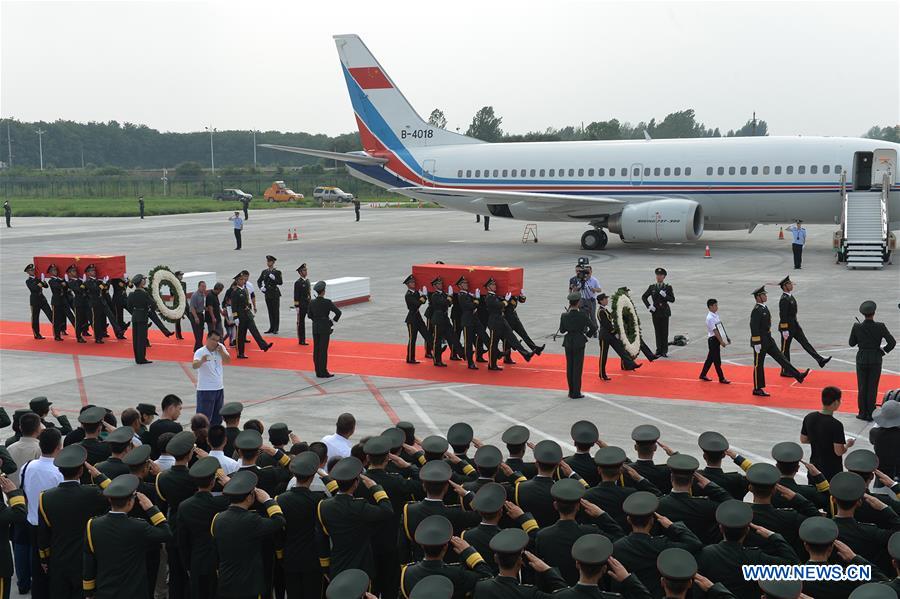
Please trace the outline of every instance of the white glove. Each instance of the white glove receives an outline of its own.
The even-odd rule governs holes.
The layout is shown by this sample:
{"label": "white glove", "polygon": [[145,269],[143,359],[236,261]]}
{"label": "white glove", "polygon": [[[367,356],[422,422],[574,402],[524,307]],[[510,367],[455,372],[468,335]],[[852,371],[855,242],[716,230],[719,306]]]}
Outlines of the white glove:
{"label": "white glove", "polygon": [[45,279],[45,274],[43,273],[41,273],[40,278],[41,281],[43,282]]}
{"label": "white glove", "polygon": [[666,291],[663,289],[659,291],[660,295],[660,296],[665,298],[666,296]]}
{"label": "white glove", "polygon": [[64,277],[65,281],[69,282],[69,278],[68,274],[65,274]]}
{"label": "white glove", "polygon": [[453,293],[453,289],[452,285],[449,285],[448,288],[448,294],[452,295]]}
{"label": "white glove", "polygon": [[106,276],[102,279],[104,283],[107,283],[109,280],[109,276]]}
{"label": "white glove", "polygon": [[269,275],[268,275],[270,279],[275,280],[275,277],[273,273],[269,273]]}
{"label": "white glove", "polygon": [[427,289],[424,285],[420,291],[420,295],[425,296],[427,295]]}
{"label": "white glove", "polygon": [[760,351],[761,345],[755,344],[751,346],[753,347],[754,352],[758,354]]}
{"label": "white glove", "polygon": [[781,335],[784,340],[786,340],[789,338],[790,334],[788,330],[785,330],[781,332]]}
{"label": "white glove", "polygon": [[519,295],[524,297],[525,296],[525,292],[524,289],[521,289],[519,293]]}
{"label": "white glove", "polygon": [[655,312],[656,308],[655,306],[651,304],[649,307],[649,311],[652,313],[653,312]]}
{"label": "white glove", "polygon": [[511,297],[511,293],[509,292],[507,292],[504,297],[505,300],[508,301],[509,301]]}
{"label": "white glove", "polygon": [[476,288],[475,294],[475,298],[477,299],[481,297],[480,290],[480,288]]}

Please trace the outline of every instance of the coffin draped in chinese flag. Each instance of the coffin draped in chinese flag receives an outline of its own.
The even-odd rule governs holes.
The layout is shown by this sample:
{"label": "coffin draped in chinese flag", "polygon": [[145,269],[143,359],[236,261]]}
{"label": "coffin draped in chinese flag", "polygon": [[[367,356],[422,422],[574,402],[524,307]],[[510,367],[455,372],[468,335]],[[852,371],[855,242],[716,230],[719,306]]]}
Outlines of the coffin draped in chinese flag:
{"label": "coffin draped in chinese flag", "polygon": [[126,272],[126,259],[124,255],[44,255],[34,257],[33,261],[35,266],[36,273],[46,273],[49,265],[54,263],[58,267],[60,276],[64,275],[68,267],[73,264],[75,265],[79,276],[83,275],[86,267],[90,264],[94,264],[97,269],[97,277],[101,279],[105,277],[114,278],[122,278]]}
{"label": "coffin draped in chinese flag", "polygon": [[438,276],[442,277],[445,291],[448,285],[455,285],[460,276],[465,276],[469,283],[469,291],[474,293],[476,288],[480,288],[482,292],[487,292],[483,285],[489,278],[493,277],[497,283],[497,294],[502,295],[508,292],[515,294],[521,293],[524,282],[524,270],[520,267],[503,267],[441,264],[418,264],[412,266],[412,272],[418,288],[425,286],[430,291],[434,290],[431,283]]}

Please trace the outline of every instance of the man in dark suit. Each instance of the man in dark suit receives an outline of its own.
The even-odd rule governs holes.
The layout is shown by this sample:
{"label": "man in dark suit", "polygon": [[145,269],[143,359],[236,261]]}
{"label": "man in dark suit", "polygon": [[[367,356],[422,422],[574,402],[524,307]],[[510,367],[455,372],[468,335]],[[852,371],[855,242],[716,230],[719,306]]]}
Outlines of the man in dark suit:
{"label": "man in dark suit", "polygon": [[559,332],[564,334],[563,346],[565,350],[566,360],[566,374],[569,391],[568,398],[577,399],[585,397],[581,392],[582,375],[584,362],[584,350],[588,338],[596,334],[597,328],[586,314],[579,308],[581,297],[579,292],[573,292],[568,295],[569,307],[567,311],[561,315]]}
{"label": "man in dark suit", "polygon": [[[856,367],[858,390],[858,399],[859,407],[857,418],[866,421],[871,421],[876,402],[878,388],[882,367],[882,356],[893,350],[896,345],[896,341],[883,323],[874,321],[876,303],[870,300],[862,303],[858,311],[866,318],[862,323],[854,323],[848,344],[852,347],[857,346]],[[882,341],[886,342],[882,349]]]}
{"label": "man in dark suit", "polygon": [[257,286],[264,293],[266,302],[269,320],[269,329],[264,332],[264,334],[277,334],[279,329],[280,319],[279,308],[281,292],[279,287],[283,284],[282,274],[281,271],[275,268],[276,257],[270,255],[266,255],[267,268],[263,270],[257,280]]}
{"label": "man in dark suit", "polygon": [[[334,324],[340,319],[342,312],[331,300],[325,297],[326,283],[319,280],[313,287],[317,295],[310,303],[308,313],[312,322],[313,344],[313,358],[317,378],[329,378],[335,376],[328,371],[327,363],[328,359],[328,348]],[[333,312],[334,318],[330,318]]]}
{"label": "man in dark suit", "polygon": [[666,269],[659,267],[655,269],[656,283],[649,286],[641,298],[646,307],[651,311],[656,340],[656,357],[667,357],[669,320],[671,316],[671,309],[669,304],[675,301],[674,291],[671,285],[665,283]]}
{"label": "man in dark suit", "polygon": [[306,338],[306,320],[311,299],[311,286],[308,276],[308,271],[306,262],[296,269],[299,277],[294,283],[293,296],[294,306],[297,312],[297,333],[299,345],[308,345]]}

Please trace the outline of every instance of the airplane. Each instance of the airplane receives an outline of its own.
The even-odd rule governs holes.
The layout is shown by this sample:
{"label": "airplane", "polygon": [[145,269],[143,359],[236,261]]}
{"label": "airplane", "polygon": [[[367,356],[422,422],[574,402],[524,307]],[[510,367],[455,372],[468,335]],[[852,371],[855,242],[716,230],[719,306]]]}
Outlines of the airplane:
{"label": "airplane", "polygon": [[753,230],[758,223],[785,223],[799,220],[814,224],[840,224],[845,207],[844,192],[881,191],[889,230],[900,229],[900,196],[895,176],[899,144],[872,139],[819,137],[750,137],[551,142],[490,143],[436,127],[422,120],[358,35],[334,35],[364,151],[343,153],[268,144],[259,146],[344,162],[352,176],[416,200],[431,201],[450,209],[489,216],[534,221],[584,222],[592,227],[581,236],[581,247],[587,250],[601,250],[608,244],[607,230],[627,242],[683,242],[699,240],[705,230]]}

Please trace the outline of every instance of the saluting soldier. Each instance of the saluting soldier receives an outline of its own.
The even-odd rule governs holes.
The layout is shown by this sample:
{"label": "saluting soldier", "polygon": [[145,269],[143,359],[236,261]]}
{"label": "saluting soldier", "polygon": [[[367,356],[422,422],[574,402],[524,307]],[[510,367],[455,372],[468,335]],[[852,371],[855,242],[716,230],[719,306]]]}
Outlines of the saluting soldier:
{"label": "saluting soldier", "polygon": [[528,479],[534,478],[538,472],[534,462],[525,462],[523,458],[530,435],[529,428],[519,425],[515,425],[505,430],[501,437],[501,441],[506,445],[509,457],[507,458],[506,463],[513,471],[519,472]]}
{"label": "saluting soldier", "polygon": [[631,465],[634,470],[646,478],[663,493],[668,493],[671,489],[671,474],[667,464],[657,464],[652,460],[657,448],[662,448],[668,456],[674,455],[674,451],[659,440],[661,435],[660,431],[655,425],[643,424],[634,428],[631,434],[631,438],[635,442],[634,447],[638,457]]}
{"label": "saluting soldier", "polygon": [[420,291],[416,289],[416,281],[413,275],[408,275],[403,282],[407,287],[405,295],[405,300],[407,311],[405,322],[407,326],[408,338],[406,362],[412,364],[420,363],[416,360],[416,344],[417,336],[421,335],[425,342],[426,354],[431,354],[432,338],[419,311],[421,306],[427,302],[427,294],[424,289]]}
{"label": "saluting soldier", "polygon": [[47,272],[50,276],[49,285],[51,292],[51,310],[54,340],[61,341],[66,327],[66,316],[68,311],[68,307],[66,297],[66,282],[59,275],[58,268],[55,263],[48,265]]}
{"label": "saluting soldier", "polygon": [[669,320],[671,316],[671,309],[670,304],[675,302],[675,296],[672,286],[664,281],[668,273],[665,268],[659,267],[655,269],[656,283],[650,285],[640,298],[651,313],[653,322],[656,341],[656,357],[667,357],[668,348]]}
{"label": "saluting soldier", "polygon": [[559,328],[559,332],[564,334],[563,344],[566,358],[566,375],[569,392],[568,397],[572,399],[579,399],[585,397],[581,392],[582,375],[584,363],[584,351],[588,338],[596,334],[597,329],[587,314],[579,308],[581,296],[578,292],[572,292],[567,297],[569,304],[568,310],[561,315]]}
{"label": "saluting soldier", "polygon": [[576,449],[576,453],[563,459],[575,472],[591,486],[597,485],[600,479],[596,465],[590,453],[599,440],[599,432],[596,426],[592,422],[585,420],[574,422],[570,430],[570,434]]}
{"label": "saluting soldier", "polygon": [[[797,319],[798,308],[796,299],[792,294],[794,286],[788,275],[778,283],[783,292],[779,302],[779,329],[782,339],[781,350],[787,360],[790,360],[790,348],[792,342],[795,338],[801,346],[816,362],[821,369],[830,361],[832,357],[823,357],[814,349],[806,337]],[[790,376],[787,372],[782,371],[782,376]]]}
{"label": "saluting soldier", "polygon": [[603,380],[608,381],[612,379],[607,375],[606,366],[610,346],[620,356],[623,370],[636,370],[643,365],[635,362],[624,347],[621,340],[617,337],[608,306],[609,302],[609,296],[603,292],[597,296],[598,308],[597,316],[599,327],[598,337],[600,345],[599,368],[599,377]]}
{"label": "saluting soldier", "polygon": [[[894,520],[891,511],[895,513],[900,512],[900,498],[895,496],[900,490],[900,484],[879,470],[879,458],[873,451],[866,449],[857,449],[845,455],[844,460],[844,468],[849,472],[855,473],[862,477],[866,485],[867,493],[872,494],[870,488],[877,475],[880,482],[893,493],[876,493],[878,500],[887,505],[891,510],[884,511],[877,503],[868,500],[861,503],[855,513],[855,517],[859,522],[872,523],[882,527],[891,527],[891,521],[900,524],[900,520]],[[895,527],[900,530],[900,525]]]}
{"label": "saluting soldier", "polygon": [[146,350],[148,343],[148,333],[150,313],[153,309],[153,301],[150,295],[146,290],[146,277],[138,273],[132,280],[134,291],[128,295],[127,302],[128,308],[132,315],[132,336],[134,356],[136,364],[148,364],[153,362],[146,359]]}
{"label": "saluting soldier", "polygon": [[[280,449],[275,449],[270,446],[263,446],[263,439],[258,431],[251,429],[246,429],[236,436],[234,445],[240,458],[240,470],[249,470],[255,473],[258,479],[256,486],[264,490],[271,495],[275,495],[286,488],[287,483],[292,477],[288,468],[291,458]],[[273,465],[261,467],[257,466],[257,461],[262,451],[270,454]]]}
{"label": "saluting soldier", "polygon": [[[802,447],[794,442],[781,442],[773,446],[771,454],[781,475],[779,484],[802,495],[820,509],[830,509],[830,485],[824,475],[811,463],[803,462],[804,453]],[[798,484],[794,478],[798,471],[801,461],[806,467],[810,484]],[[773,499],[773,504],[777,507],[786,507],[787,503],[777,494]]]}
{"label": "saluting soldier", "polygon": [[888,586],[894,590],[900,598],[900,531],[893,534],[889,540],[888,546],[888,550],[893,562],[895,578],[888,583]]}
{"label": "saluting soldier", "polygon": [[495,482],[488,482],[478,489],[472,502],[471,507],[481,515],[481,522],[476,526],[464,530],[459,536],[481,554],[495,575],[498,571],[493,553],[490,549],[490,541],[501,531],[500,522],[505,517],[512,521],[526,533],[533,540],[538,530],[538,525],[531,515],[508,500],[508,489],[502,485]]}
{"label": "saluting soldier", "polygon": [[293,295],[294,306],[296,310],[296,324],[298,340],[299,345],[308,345],[306,338],[306,320],[311,299],[311,286],[308,276],[308,271],[306,263],[302,263],[296,270],[299,276],[294,284]]}
{"label": "saluting soldier", "polygon": [[[94,406],[82,410],[79,414],[78,419],[83,431],[83,437],[79,442],[87,451],[87,462],[93,465],[105,460],[110,456],[110,450],[109,445],[100,440],[100,436],[102,424],[107,413],[105,408]],[[85,484],[90,482],[90,477],[86,475],[81,479]]]}
{"label": "saluting soldier", "polygon": [[[340,574],[330,581],[325,593],[325,599],[376,599],[375,596],[367,592],[370,585],[370,580],[366,572],[358,569],[350,569],[344,571]],[[316,599],[320,599],[321,594],[316,596]]]}
{"label": "saluting soldier", "polygon": [[754,352],[754,384],[753,395],[765,397],[771,395],[765,391],[765,374],[764,365],[766,356],[770,355],[781,365],[784,372],[802,383],[811,369],[807,369],[802,373],[789,362],[778,348],[771,335],[771,315],[766,305],[767,293],[764,286],[752,292],[756,302],[750,316],[751,346]]}
{"label": "saluting soldier", "polygon": [[32,330],[35,339],[45,339],[40,333],[40,312],[43,311],[49,321],[53,324],[53,316],[49,305],[43,294],[43,289],[49,286],[44,279],[44,274],[39,279],[35,275],[35,268],[33,264],[28,264],[23,271],[27,274],[26,285],[30,293],[29,300]]}
{"label": "saluting soldier", "polygon": [[[129,473],[138,477],[140,481],[138,490],[149,498],[154,505],[159,505],[162,511],[164,504],[159,498],[154,484],[155,478],[159,471],[159,467],[151,458],[151,444],[143,444],[128,452],[122,460],[129,468]],[[145,561],[148,582],[147,599],[154,599],[155,593],[155,583],[160,567],[161,543],[154,543],[147,546],[146,550]],[[146,518],[146,513],[137,503],[130,513],[131,517]]]}
{"label": "saluting soldier", "polygon": [[530,480],[515,483],[514,492],[514,502],[524,510],[532,514],[540,527],[544,528],[556,522],[559,516],[553,505],[552,488],[556,471],[559,467],[561,475],[574,477],[580,480],[578,474],[566,463],[562,461],[562,450],[557,442],[550,440],[543,440],[536,444],[533,450],[537,469],[537,475]]}
{"label": "saluting soldier", "polygon": [[[849,342],[850,347],[858,347],[856,358],[856,368],[858,388],[858,411],[857,418],[866,421],[872,421],[872,414],[875,408],[879,382],[882,368],[882,356],[893,350],[896,345],[896,341],[883,323],[874,321],[877,304],[869,299],[861,304],[859,310],[864,317],[864,321],[855,323],[851,331]],[[882,341],[886,342],[882,348]]]}
{"label": "saluting soldier", "polygon": [[[867,488],[864,479],[854,472],[842,472],[832,476],[830,492],[836,503],[836,511],[833,518],[838,527],[840,540],[845,543],[849,548],[874,564],[883,572],[889,572],[893,566],[884,550],[892,533],[900,528],[900,517],[874,496],[866,493]],[[863,501],[872,504],[879,511],[888,510],[889,517],[880,526],[858,521],[855,514]]]}
{"label": "saluting soldier", "polygon": [[269,319],[269,329],[264,332],[264,334],[278,334],[280,319],[280,298],[281,294],[280,287],[283,283],[282,272],[274,267],[277,259],[271,255],[266,255],[267,268],[263,270],[257,280],[257,287],[264,293]]}
{"label": "saluting soldier", "polygon": [[698,566],[697,561],[692,554],[681,548],[671,548],[663,551],[657,559],[656,564],[661,580],[662,587],[666,597],[674,599],[684,599],[688,597],[694,584],[709,599],[734,599],[735,595],[724,585],[720,582],[713,583],[710,579],[698,573]]}
{"label": "saluting soldier", "polygon": [[621,506],[625,499],[631,494],[641,490],[650,492],[657,496],[661,493],[649,480],[642,476],[630,466],[625,464],[627,457],[623,449],[615,446],[607,446],[599,449],[593,457],[600,473],[601,481],[586,492],[585,499],[608,513],[623,529],[627,529],[628,524]]}
{"label": "saluting soldier", "polygon": [[181,558],[190,580],[190,599],[215,599],[217,587],[216,564],[216,553],[210,531],[212,522],[216,514],[228,508],[229,502],[227,496],[211,494],[217,482],[217,472],[220,468],[219,462],[215,457],[207,456],[196,461],[189,469],[189,474],[197,488],[195,494],[181,502],[178,509],[176,540]]}
{"label": "saluting soldier", "polygon": [[[145,563],[145,554],[148,547],[172,539],[172,534],[165,517],[146,495],[137,491],[140,482],[137,476],[129,474],[118,477],[103,491],[110,504],[110,512],[105,515],[89,519],[85,528],[84,552],[82,582],[85,597],[91,599],[116,599],[147,596],[149,584]],[[136,502],[146,512],[147,520],[130,517],[129,513],[134,507]]]}
{"label": "saluting soldier", "polygon": [[[39,396],[29,400],[29,408],[41,418],[41,424],[46,428],[58,428],[63,436],[71,432],[72,428],[66,415],[62,414],[55,408],[51,409],[52,403],[44,396]],[[50,415],[57,419],[58,425],[46,419]]]}
{"label": "saluting soldier", "polygon": [[238,352],[237,359],[248,359],[245,353],[246,335],[249,330],[258,346],[263,352],[267,352],[273,345],[262,338],[255,323],[251,299],[245,286],[248,276],[242,272],[234,278],[238,282],[238,286],[232,293],[231,298],[233,309],[239,320],[237,342]]}
{"label": "saluting soldier", "polygon": [[[858,566],[868,566],[872,568],[873,578],[878,579],[880,575],[876,566],[858,554],[845,543],[838,539],[839,535],[838,525],[833,521],[824,517],[812,517],[802,523],[799,534],[809,558],[806,564],[820,566],[836,564],[846,567],[851,564]],[[817,599],[842,599],[850,597],[854,589],[866,583],[861,580],[807,580],[803,585],[805,593]]]}
{"label": "saluting soldier", "polygon": [[[282,509],[265,491],[256,487],[257,477],[253,472],[241,471],[234,473],[223,489],[223,494],[230,502],[228,509],[215,515],[210,526],[210,531],[218,560],[217,565],[218,578],[217,599],[249,599],[267,596],[266,581],[264,573],[264,543],[273,541],[284,528],[285,521]],[[265,517],[252,508],[258,504]]]}
{"label": "saluting soldier", "polygon": [[[110,479],[113,479],[120,475],[130,473],[129,467],[124,463],[123,459],[131,449],[134,432],[130,426],[121,426],[110,432],[105,438],[105,442],[109,447],[110,451],[110,455],[107,459],[96,464],[97,470]],[[94,478],[95,484],[98,480]]]}
{"label": "saluting soldier", "polygon": [[699,473],[699,463],[697,459],[687,454],[674,454],[666,461],[671,473],[671,492],[661,497],[658,512],[673,521],[683,522],[693,533],[705,543],[714,543],[720,540],[721,536],[715,521],[715,514],[718,507],[722,502],[732,499],[728,492]]}
{"label": "saluting soldier", "polygon": [[[571,547],[571,556],[579,573],[578,583],[570,588],[558,591],[551,596],[555,599],[650,599],[651,595],[637,577],[626,569],[613,555],[614,548],[612,542],[601,534],[588,534],[579,538]],[[623,592],[617,592],[603,591],[600,587],[606,585],[604,578],[608,575]]]}
{"label": "saluting soldier", "polygon": [[[499,574],[491,579],[478,581],[473,597],[484,599],[529,598],[548,597],[550,593],[567,587],[566,581],[561,577],[559,571],[526,549],[530,540],[528,535],[521,530],[512,528],[501,531],[490,541],[490,548],[499,567]],[[534,574],[536,586],[520,583],[521,570],[526,563]]]}
{"label": "saluting soldier", "polygon": [[220,411],[224,423],[226,436],[226,443],[223,449],[224,456],[231,458],[235,452],[235,440],[242,430],[240,427],[240,421],[244,405],[240,402],[229,402],[224,405]]}
{"label": "saluting soldier", "polygon": [[[747,478],[753,498],[753,523],[782,535],[789,544],[798,552],[802,549],[798,534],[800,526],[805,519],[819,515],[818,508],[800,494],[779,485],[780,473],[776,467],[770,464],[760,463],[753,465],[747,472]],[[782,495],[789,507],[775,507],[772,502],[774,494]]]}
{"label": "saluting soldier", "polygon": [[[6,502],[0,500],[0,539],[10,539],[13,527],[27,525],[27,511],[26,498],[23,491],[16,487],[15,483],[5,476],[0,476],[0,489],[6,496]],[[14,572],[14,566],[9,542],[4,542],[0,547],[0,598],[9,599],[11,578]]]}
{"label": "saluting soldier", "polygon": [[[338,322],[343,312],[329,299],[325,297],[326,283],[320,280],[315,284],[313,288],[317,295],[310,303],[308,313],[312,322],[313,344],[313,359],[317,378],[329,378],[334,376],[328,369],[328,349],[333,328],[333,324]],[[330,314],[334,314],[333,319]]]}
{"label": "saluting soldier", "polygon": [[632,572],[650,592],[655,597],[660,597],[663,593],[656,565],[657,558],[665,549],[680,548],[693,553],[699,552],[703,545],[699,538],[682,523],[676,522],[656,513],[660,500],[650,492],[639,491],[628,496],[622,506],[631,529],[627,536],[614,540],[614,555],[628,571]]}
{"label": "saluting soldier", "polygon": [[705,477],[727,491],[733,499],[743,500],[749,490],[749,483],[741,472],[726,472],[722,469],[721,464],[725,456],[730,457],[736,465],[740,467],[743,473],[747,471],[753,464],[750,460],[739,455],[730,448],[728,440],[718,432],[712,431],[707,431],[698,436],[698,445],[702,451],[702,456],[707,465],[702,472]]}
{"label": "saluting soldier", "polygon": [[276,502],[282,510],[286,522],[282,547],[281,565],[284,570],[287,599],[320,599],[322,591],[322,570],[319,564],[316,546],[316,526],[318,503],[326,498],[325,492],[311,490],[310,486],[319,469],[319,457],[312,452],[307,451],[295,456],[291,461],[289,468],[296,481],[296,486],[276,497]]}
{"label": "saluting soldier", "polygon": [[[175,458],[175,464],[168,469],[157,474],[155,484],[159,499],[166,502],[168,506],[168,514],[173,530],[173,536],[178,534],[178,511],[182,502],[193,496],[197,488],[195,480],[189,474],[188,464],[194,452],[195,442],[194,434],[189,431],[182,431],[175,434],[167,443],[164,450]],[[185,563],[180,554],[178,545],[174,537],[167,544],[170,593],[171,599],[180,599],[188,596],[189,591],[187,574],[185,570]]]}

